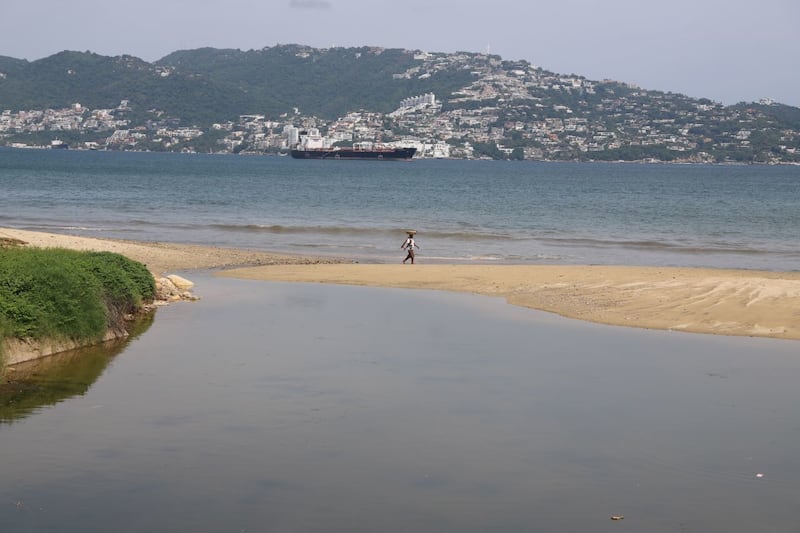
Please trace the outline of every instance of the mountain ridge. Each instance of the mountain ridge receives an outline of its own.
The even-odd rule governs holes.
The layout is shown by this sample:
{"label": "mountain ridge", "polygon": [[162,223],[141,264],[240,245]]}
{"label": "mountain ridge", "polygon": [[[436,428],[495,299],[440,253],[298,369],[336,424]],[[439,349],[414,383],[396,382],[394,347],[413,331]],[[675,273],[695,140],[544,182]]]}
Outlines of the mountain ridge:
{"label": "mountain ridge", "polygon": [[[534,66],[525,60],[504,60],[500,56],[467,52],[443,53],[380,47],[316,48],[295,43],[253,50],[202,48],[175,51],[151,63],[130,55],[104,56],[90,52],[63,51],[32,62],[0,55],[0,113],[65,108],[78,103],[88,109],[110,109],[125,101],[124,117],[131,127],[153,128],[162,123],[207,129],[215,124],[240,122],[243,115],[263,115],[267,117],[313,117],[329,124],[352,112],[381,114],[389,137],[418,136],[424,131],[430,141],[477,147],[483,155],[502,159],[518,148],[516,156],[551,158],[654,159],[669,160],[691,156],[750,161],[796,161],[800,140],[800,108],[768,101],[727,106],[709,100],[670,92],[647,90],[615,80],[589,80],[583,76],[558,74]],[[437,119],[430,111],[390,118],[403,100],[423,94],[435,94]],[[731,142],[736,145],[736,155],[729,154]],[[19,131],[12,129],[13,139],[19,139]]]}

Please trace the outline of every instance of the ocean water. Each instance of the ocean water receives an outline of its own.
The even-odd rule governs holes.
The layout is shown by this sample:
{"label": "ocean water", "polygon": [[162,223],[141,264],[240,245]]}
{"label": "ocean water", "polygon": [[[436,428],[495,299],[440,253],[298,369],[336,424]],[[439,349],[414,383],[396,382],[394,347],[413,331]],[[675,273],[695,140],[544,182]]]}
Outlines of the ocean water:
{"label": "ocean water", "polygon": [[[69,372],[41,373],[42,383],[1,402],[0,427],[3,472],[0,478],[0,531],[12,533],[107,531],[379,531],[383,532],[588,531],[786,532],[797,529],[800,428],[796,342],[658,332],[587,324],[467,294],[219,279],[197,272],[200,305],[178,304],[160,309],[147,331],[107,354],[75,357]],[[607,263],[729,267],[797,270],[800,263],[800,167],[787,167],[419,161],[407,163],[296,161],[286,158],[0,149],[0,226],[126,239],[186,242],[339,257],[376,262],[400,261],[405,228],[419,230],[420,262]]]}
{"label": "ocean water", "polygon": [[800,269],[800,166],[725,166],[417,160],[410,162],[302,161],[283,157],[0,149],[0,226],[101,237],[180,242],[345,258],[362,262],[400,262],[405,228],[418,230],[419,262],[483,262],[549,264],[626,264],[786,270]]}

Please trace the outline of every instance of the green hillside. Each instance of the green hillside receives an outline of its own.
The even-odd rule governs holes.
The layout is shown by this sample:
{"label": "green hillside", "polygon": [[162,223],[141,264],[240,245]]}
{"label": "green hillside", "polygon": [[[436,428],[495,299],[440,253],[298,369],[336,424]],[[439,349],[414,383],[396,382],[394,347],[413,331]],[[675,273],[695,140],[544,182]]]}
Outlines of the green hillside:
{"label": "green hillside", "polygon": [[352,110],[365,109],[381,112],[391,111],[402,98],[426,92],[449,93],[468,82],[471,76],[467,71],[443,71],[424,79],[395,79],[393,75],[406,71],[418,62],[410,51],[358,48],[321,50],[291,45],[249,51],[204,49],[176,52],[152,64],[131,56],[108,57],[86,52],[63,52],[32,62],[0,57],[0,108],[14,111],[34,109],[63,108],[77,102],[88,108],[112,108],[127,99],[135,109],[156,109],[187,124],[203,125],[237,118],[241,114],[259,113],[276,116],[298,108],[305,114],[334,118]]}
{"label": "green hillside", "polygon": [[[641,88],[621,81],[588,79],[580,75],[549,72],[522,60],[505,60],[498,56],[465,52],[443,53],[369,47],[319,49],[301,45],[280,45],[256,50],[202,48],[174,52],[152,64],[131,56],[106,57],[88,52],[63,52],[32,62],[0,56],[0,145],[47,146],[56,139],[72,147],[132,150],[275,153],[287,150],[287,127],[314,128],[341,141],[402,141],[429,145],[429,157],[568,160],[800,163],[800,109],[768,100],[727,106],[702,98]],[[453,147],[445,156],[442,146]]]}
{"label": "green hillside", "polygon": [[240,108],[231,103],[238,100],[201,77],[187,73],[165,75],[151,64],[131,56],[108,57],[95,54],[65,51],[33,62],[14,62],[0,61],[0,68],[6,76],[0,80],[0,108],[14,110],[62,108],[77,102],[88,108],[114,108],[123,100],[127,100],[135,107],[141,109],[157,108],[173,116],[210,121],[218,116],[237,117]]}
{"label": "green hillside", "polygon": [[421,62],[414,59],[413,52],[397,49],[351,48],[316,49],[297,45],[285,45],[258,50],[242,51],[205,48],[172,53],[155,64],[200,74],[229,94],[244,93],[250,105],[249,110],[241,113],[259,113],[275,116],[298,108],[301,113],[330,119],[343,115],[350,111],[362,109],[379,112],[389,112],[395,108],[401,99],[417,94],[428,92],[450,93],[469,81],[470,73],[444,71],[425,79],[395,79],[393,75],[402,73]]}

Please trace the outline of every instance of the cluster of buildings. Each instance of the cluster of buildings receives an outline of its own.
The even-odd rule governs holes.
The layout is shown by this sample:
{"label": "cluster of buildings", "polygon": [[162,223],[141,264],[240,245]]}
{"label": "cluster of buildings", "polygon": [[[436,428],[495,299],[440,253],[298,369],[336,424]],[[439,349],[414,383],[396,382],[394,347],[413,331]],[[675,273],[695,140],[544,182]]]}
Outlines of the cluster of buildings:
{"label": "cluster of buildings", "polygon": [[132,123],[129,103],[124,101],[112,109],[87,109],[77,103],[66,109],[0,113],[0,142],[14,134],[15,143],[25,145],[18,134],[44,132],[59,135],[73,133],[82,140],[69,143],[72,148],[272,153],[286,151],[300,142],[301,132],[308,147],[330,147],[340,143],[368,142],[417,147],[418,157],[455,158],[507,158],[553,160],[591,160],[612,153],[628,160],[644,153],[646,158],[699,162],[734,160],[741,157],[762,162],[800,162],[800,131],[781,125],[763,111],[764,106],[726,106],[706,100],[642,89],[608,80],[600,82],[551,73],[524,62],[505,62],[494,56],[475,54],[432,54],[419,52],[419,63],[409,70],[393,75],[398,79],[427,79],[444,70],[469,71],[471,82],[450,94],[425,93],[403,99],[391,113],[357,111],[331,121],[305,115],[298,110],[272,119],[260,114],[242,115],[238,120],[213,124],[210,128],[180,126],[177,118],[162,117],[156,112],[143,123]]}
{"label": "cluster of buildings", "polygon": [[128,125],[128,121],[115,116],[117,112],[127,110],[128,101],[124,101],[115,109],[102,109],[90,110],[77,103],[65,109],[30,110],[13,113],[9,110],[0,112],[0,134],[12,132],[29,133],[49,132],[112,131]]}

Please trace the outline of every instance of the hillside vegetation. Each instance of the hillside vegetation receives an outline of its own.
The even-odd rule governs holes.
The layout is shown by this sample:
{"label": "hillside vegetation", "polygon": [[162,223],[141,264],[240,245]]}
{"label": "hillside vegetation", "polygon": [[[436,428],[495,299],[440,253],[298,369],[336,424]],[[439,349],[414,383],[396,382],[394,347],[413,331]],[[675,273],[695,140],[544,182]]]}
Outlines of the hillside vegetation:
{"label": "hillside vegetation", "polygon": [[113,108],[126,99],[134,109],[156,109],[187,124],[204,125],[226,120],[234,120],[243,114],[258,113],[276,116],[298,108],[305,114],[334,118],[352,110],[367,109],[382,112],[391,111],[402,98],[426,92],[449,93],[464,85],[470,78],[470,73],[462,71],[444,71],[428,78],[396,80],[391,76],[419,64],[411,51],[394,49],[377,52],[368,48],[336,48],[323,51],[295,45],[286,45],[248,51],[206,48],[175,52],[152,64],[131,56],[108,57],[88,52],[65,51],[33,62],[0,57],[0,71],[6,75],[0,81],[0,109],[23,110],[67,107],[76,102],[90,108]]}
{"label": "hillside vegetation", "polygon": [[414,143],[419,157],[601,161],[665,161],[704,163],[800,163],[800,109],[769,100],[727,106],[705,98],[641,88],[621,81],[591,80],[576,74],[556,74],[521,60],[507,60],[495,55],[465,52],[443,53],[373,47],[319,49],[300,45],[280,45],[256,50],[202,48],[174,52],[152,64],[128,55],[109,57],[87,52],[66,51],[32,62],[0,56],[0,145],[27,147],[53,146],[96,149],[243,153],[286,153],[298,139],[291,133],[312,129],[336,143],[371,142]]}
{"label": "hillside vegetation", "polygon": [[0,340],[10,337],[24,339],[66,339],[88,343],[99,341],[109,329],[119,330],[123,328],[127,316],[141,310],[144,304],[153,301],[155,294],[155,281],[145,266],[118,254],[107,252],[83,252],[61,249],[46,249],[10,247],[0,249]]}

